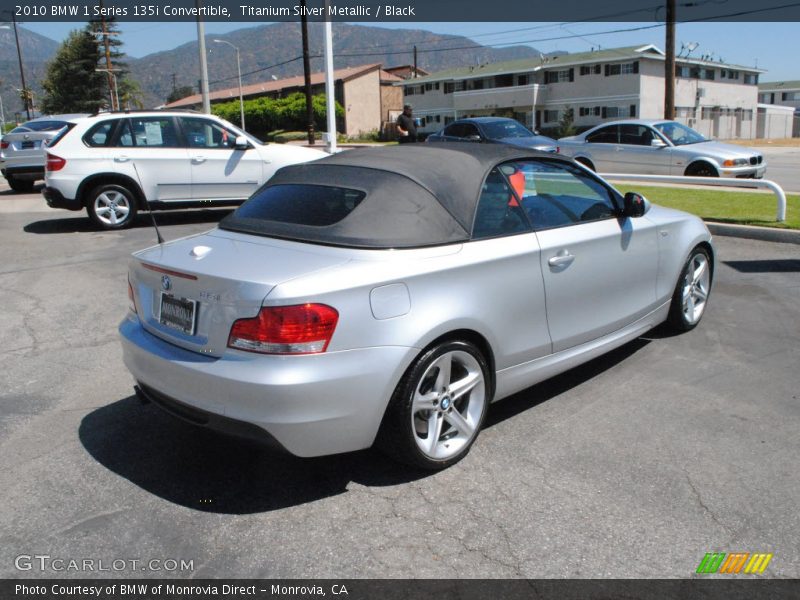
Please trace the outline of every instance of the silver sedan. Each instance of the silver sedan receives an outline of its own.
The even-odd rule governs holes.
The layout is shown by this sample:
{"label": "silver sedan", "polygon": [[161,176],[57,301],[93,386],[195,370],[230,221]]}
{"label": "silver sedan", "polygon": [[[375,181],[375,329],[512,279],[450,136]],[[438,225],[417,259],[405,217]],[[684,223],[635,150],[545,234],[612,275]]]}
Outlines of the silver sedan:
{"label": "silver sedan", "polygon": [[696,131],[678,122],[659,120],[628,120],[605,123],[576,136],[562,138],[558,140],[562,154],[569,156],[591,169],[605,173],[618,173],[746,178],[762,178],[765,174],[767,165],[763,155],[754,150],[741,146],[709,140]]}
{"label": "silver sedan", "polygon": [[481,429],[489,404],[618,347],[666,321],[671,328],[684,332],[697,326],[708,303],[715,254],[705,225],[694,216],[653,205],[635,193],[622,196],[604,180],[567,159],[511,146],[458,144],[353,150],[311,163],[283,168],[239,209],[207,233],[154,246],[134,254],[129,271],[130,309],[119,327],[125,360],[141,397],[194,424],[267,441],[304,458],[378,446],[397,459],[423,468],[442,469],[464,457]]}

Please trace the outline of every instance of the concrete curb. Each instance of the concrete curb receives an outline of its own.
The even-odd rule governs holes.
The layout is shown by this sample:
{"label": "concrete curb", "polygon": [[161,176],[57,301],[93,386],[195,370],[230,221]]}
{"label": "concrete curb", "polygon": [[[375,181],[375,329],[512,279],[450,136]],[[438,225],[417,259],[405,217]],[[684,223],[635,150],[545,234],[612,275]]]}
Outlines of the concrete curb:
{"label": "concrete curb", "polygon": [[706,224],[712,235],[752,239],[771,242],[800,244],[800,230],[792,230],[731,224],[712,222],[707,221]]}

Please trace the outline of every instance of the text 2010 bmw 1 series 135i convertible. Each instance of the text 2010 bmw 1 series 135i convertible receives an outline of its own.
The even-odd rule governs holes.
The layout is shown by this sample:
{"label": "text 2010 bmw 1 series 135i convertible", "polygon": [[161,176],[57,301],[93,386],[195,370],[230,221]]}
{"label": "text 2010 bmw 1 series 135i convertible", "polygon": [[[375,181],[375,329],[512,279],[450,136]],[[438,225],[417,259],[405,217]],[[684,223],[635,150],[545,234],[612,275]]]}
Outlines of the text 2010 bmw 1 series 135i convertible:
{"label": "text 2010 bmw 1 series 135i convertible", "polygon": [[178,417],[196,424],[270,442],[306,458],[377,446],[403,462],[430,469],[445,468],[464,457],[479,433],[489,404],[624,344],[663,322],[682,332],[696,327],[708,303],[715,255],[705,224],[691,215],[653,205],[638,194],[621,195],[598,176],[566,158],[519,148],[468,144],[353,150],[310,163],[285,167],[213,230],[137,252],[129,268],[130,309],[120,326],[125,364],[134,376],[139,393]]}

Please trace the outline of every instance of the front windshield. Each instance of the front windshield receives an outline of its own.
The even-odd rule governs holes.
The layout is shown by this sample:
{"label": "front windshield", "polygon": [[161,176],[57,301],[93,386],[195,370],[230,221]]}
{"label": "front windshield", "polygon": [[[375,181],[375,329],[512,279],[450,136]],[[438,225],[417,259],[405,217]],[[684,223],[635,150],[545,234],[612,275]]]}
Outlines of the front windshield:
{"label": "front windshield", "polygon": [[653,125],[657,130],[672,142],[675,146],[682,145],[693,144],[708,141],[705,137],[696,131],[678,122],[666,122]]}
{"label": "front windshield", "polygon": [[516,138],[532,137],[534,134],[518,122],[510,120],[508,121],[502,121],[481,123],[487,136],[491,139]]}

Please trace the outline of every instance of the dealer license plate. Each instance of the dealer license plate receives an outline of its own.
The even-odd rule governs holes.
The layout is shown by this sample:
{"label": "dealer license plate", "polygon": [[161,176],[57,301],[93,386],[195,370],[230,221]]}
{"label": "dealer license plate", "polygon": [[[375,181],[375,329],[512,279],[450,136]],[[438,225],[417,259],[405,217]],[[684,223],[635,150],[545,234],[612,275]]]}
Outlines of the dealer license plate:
{"label": "dealer license plate", "polygon": [[159,322],[164,325],[178,330],[189,335],[194,335],[196,322],[196,308],[197,302],[190,299],[176,297],[166,293],[162,292],[160,306]]}

